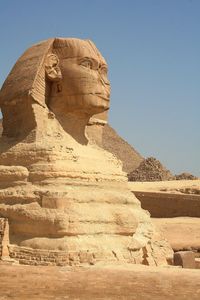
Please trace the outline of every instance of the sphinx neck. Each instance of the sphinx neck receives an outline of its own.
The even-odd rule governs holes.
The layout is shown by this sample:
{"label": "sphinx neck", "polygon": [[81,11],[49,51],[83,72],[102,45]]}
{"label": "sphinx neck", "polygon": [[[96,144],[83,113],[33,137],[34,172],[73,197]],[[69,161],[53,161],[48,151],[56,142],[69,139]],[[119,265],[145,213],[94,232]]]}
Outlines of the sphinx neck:
{"label": "sphinx neck", "polygon": [[65,132],[66,132],[74,139],[79,143],[83,145],[87,145],[88,144],[88,140],[85,133],[86,126],[88,123],[90,116],[86,115],[87,114],[68,113],[64,115],[62,115],[56,116],[58,120]]}

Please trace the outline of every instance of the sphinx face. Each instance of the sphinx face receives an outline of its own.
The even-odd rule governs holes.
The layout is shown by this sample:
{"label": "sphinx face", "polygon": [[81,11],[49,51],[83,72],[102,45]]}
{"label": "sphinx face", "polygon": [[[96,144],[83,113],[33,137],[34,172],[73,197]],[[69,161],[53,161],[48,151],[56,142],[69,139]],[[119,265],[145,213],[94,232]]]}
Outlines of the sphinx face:
{"label": "sphinx face", "polygon": [[82,41],[77,43],[76,47],[80,47],[75,49],[74,54],[72,51],[72,57],[60,58],[60,62],[59,66],[62,74],[62,80],[58,83],[53,83],[50,106],[53,110],[61,114],[71,112],[79,112],[91,115],[102,112],[109,109],[110,85],[107,76],[107,65],[104,59],[96,49],[87,41]]}

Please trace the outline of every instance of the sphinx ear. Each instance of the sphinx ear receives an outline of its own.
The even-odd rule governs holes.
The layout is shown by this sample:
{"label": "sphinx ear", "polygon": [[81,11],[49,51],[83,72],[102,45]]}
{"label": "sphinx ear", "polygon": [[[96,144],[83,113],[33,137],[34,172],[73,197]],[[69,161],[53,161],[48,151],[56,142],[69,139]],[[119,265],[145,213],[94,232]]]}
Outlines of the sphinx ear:
{"label": "sphinx ear", "polygon": [[60,71],[59,64],[59,60],[57,56],[58,55],[52,54],[48,54],[45,61],[45,71],[47,78],[51,81],[52,81],[56,82],[61,80],[62,78],[61,69]]}

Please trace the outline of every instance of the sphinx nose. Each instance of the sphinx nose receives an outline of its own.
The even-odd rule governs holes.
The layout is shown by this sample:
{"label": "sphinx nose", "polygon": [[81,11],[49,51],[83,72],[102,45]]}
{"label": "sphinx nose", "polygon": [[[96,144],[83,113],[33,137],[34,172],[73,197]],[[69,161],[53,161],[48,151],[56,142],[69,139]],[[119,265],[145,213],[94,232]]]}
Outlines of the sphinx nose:
{"label": "sphinx nose", "polygon": [[107,77],[103,76],[101,76],[103,75],[99,73],[99,77],[101,82],[103,85],[104,87],[105,85],[105,87],[110,89],[110,83]]}
{"label": "sphinx nose", "polygon": [[109,99],[110,97],[110,85],[106,87],[106,94]]}
{"label": "sphinx nose", "polygon": [[102,92],[107,96],[105,97],[110,98],[110,83],[106,75],[101,73],[99,68],[98,73],[99,81],[101,82],[101,86]]}
{"label": "sphinx nose", "polygon": [[107,77],[103,76],[100,74],[100,76],[102,83],[106,86],[110,86],[110,83]]}

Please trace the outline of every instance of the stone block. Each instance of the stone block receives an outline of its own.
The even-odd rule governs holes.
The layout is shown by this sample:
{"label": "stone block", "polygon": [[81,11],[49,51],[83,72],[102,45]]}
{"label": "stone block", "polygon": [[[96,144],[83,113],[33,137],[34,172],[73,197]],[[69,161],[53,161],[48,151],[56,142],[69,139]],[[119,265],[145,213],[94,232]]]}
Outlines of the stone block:
{"label": "stone block", "polygon": [[190,251],[180,251],[175,253],[174,254],[174,265],[177,266],[183,266],[181,267],[185,268],[195,269],[195,256],[194,252]]}

